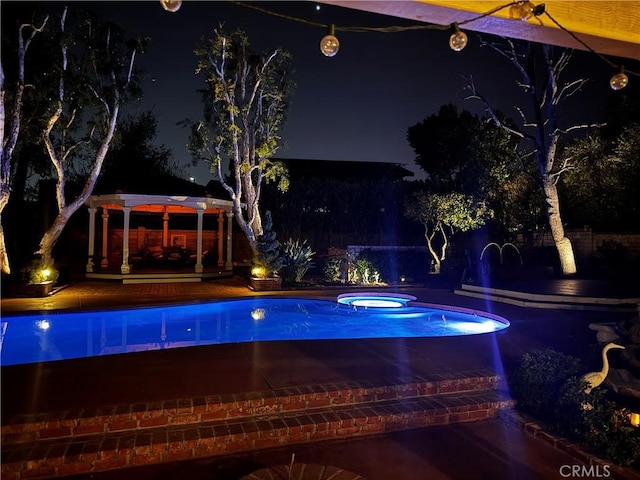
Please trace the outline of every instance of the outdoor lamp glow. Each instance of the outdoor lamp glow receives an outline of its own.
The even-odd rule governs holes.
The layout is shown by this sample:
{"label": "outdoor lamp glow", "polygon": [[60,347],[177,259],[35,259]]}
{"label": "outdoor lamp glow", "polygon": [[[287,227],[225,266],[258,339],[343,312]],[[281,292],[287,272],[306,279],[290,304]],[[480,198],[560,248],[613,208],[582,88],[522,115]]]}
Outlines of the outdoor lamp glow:
{"label": "outdoor lamp glow", "polygon": [[449,45],[452,50],[456,51],[460,51],[464,49],[467,45],[468,39],[467,35],[459,29],[457,23],[453,23],[452,26],[453,32],[450,37],[449,41]]}
{"label": "outdoor lamp glow", "polygon": [[323,37],[320,42],[320,49],[323,54],[328,57],[332,57],[336,55],[339,49],[340,45],[339,41],[335,35],[335,28],[334,24],[329,26],[328,34]]}
{"label": "outdoor lamp glow", "polygon": [[163,8],[167,11],[172,12],[176,12],[180,9],[182,2],[181,0],[160,0],[160,2]]}
{"label": "outdoor lamp glow", "polygon": [[639,427],[640,425],[640,413],[636,413],[634,412],[629,415],[630,420],[630,424],[635,427]]}
{"label": "outdoor lamp glow", "polygon": [[51,275],[51,271],[47,268],[44,268],[41,273],[42,274],[42,278],[46,281],[49,277]]}
{"label": "outdoor lamp glow", "polygon": [[251,271],[251,275],[254,277],[260,278],[265,277],[266,273],[266,271],[263,267],[255,266],[257,267],[253,267]]}

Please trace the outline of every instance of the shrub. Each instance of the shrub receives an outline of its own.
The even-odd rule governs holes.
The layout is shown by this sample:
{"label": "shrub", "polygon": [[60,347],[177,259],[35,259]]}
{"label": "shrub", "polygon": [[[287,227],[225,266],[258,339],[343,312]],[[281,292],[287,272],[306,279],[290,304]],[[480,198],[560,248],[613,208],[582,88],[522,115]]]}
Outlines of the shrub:
{"label": "shrub", "polygon": [[362,256],[358,256],[353,262],[349,264],[348,280],[352,283],[363,285],[375,284],[381,282],[380,274],[375,265],[368,259]]}
{"label": "shrub", "polygon": [[610,392],[602,387],[594,389],[587,395],[584,391],[586,384],[581,378],[582,372],[581,362],[577,359],[551,349],[536,351],[525,354],[522,358],[511,387],[518,404],[518,408],[541,420],[553,432],[589,447],[599,455],[612,461],[617,464],[627,466],[640,462],[640,429],[632,427],[629,422],[629,410],[610,398]]}
{"label": "shrub", "polygon": [[554,418],[554,409],[558,399],[562,396],[562,391],[569,378],[578,376],[581,368],[579,360],[551,349],[541,351],[537,350],[523,355],[511,389],[518,401],[518,406],[523,410],[549,421]]}
{"label": "shrub", "polygon": [[376,250],[365,249],[359,254],[358,258],[367,259],[379,273],[382,281],[389,283],[398,283],[404,281],[424,280],[427,276],[428,278],[430,261],[428,253],[424,251],[420,250],[399,251],[394,249]]}
{"label": "shrub", "polygon": [[265,219],[263,227],[263,234],[258,236],[256,240],[256,254],[252,260],[252,275],[256,277],[270,277],[275,276],[282,266],[282,258],[280,254],[280,245],[276,238],[276,234],[272,229],[272,221],[270,211],[265,212]]}
{"label": "shrub", "polygon": [[281,250],[282,266],[280,272],[284,283],[299,283],[307,272],[313,265],[313,256],[315,255],[310,246],[306,244],[306,239],[302,242],[290,239],[283,244]]}
{"label": "shrub", "polygon": [[593,263],[597,274],[614,277],[628,269],[630,260],[628,250],[626,246],[614,240],[606,240],[598,247],[593,255]]}
{"label": "shrub", "polygon": [[23,267],[20,272],[20,279],[22,283],[36,284],[48,281],[57,282],[59,273],[57,269],[52,265],[46,265],[40,257],[36,257],[29,261],[26,266]]}
{"label": "shrub", "polygon": [[323,269],[324,280],[330,282],[339,282],[343,281],[342,259],[338,257],[328,257],[325,261]]}

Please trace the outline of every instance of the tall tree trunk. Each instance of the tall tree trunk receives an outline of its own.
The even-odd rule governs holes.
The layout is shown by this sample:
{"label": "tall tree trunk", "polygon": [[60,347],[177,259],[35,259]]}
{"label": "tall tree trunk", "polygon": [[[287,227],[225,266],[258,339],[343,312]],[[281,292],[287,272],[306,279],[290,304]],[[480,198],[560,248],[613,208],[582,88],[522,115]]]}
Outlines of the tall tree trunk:
{"label": "tall tree trunk", "polygon": [[0,59],[0,272],[10,275],[10,266],[5,242],[4,231],[2,227],[2,213],[7,205],[10,197],[11,165],[13,155],[20,133],[22,117],[22,105],[25,86],[25,57],[33,38],[44,29],[48,19],[48,15],[39,27],[29,24],[22,24],[18,30],[18,56],[17,61],[18,73],[12,106],[9,112],[10,124],[6,125],[7,115],[5,104],[6,97],[4,68]]}
{"label": "tall tree trunk", "polygon": [[52,265],[53,263],[52,252],[55,245],[71,216],[74,213],[67,207],[58,213],[53,224],[42,236],[37,254],[41,255],[41,258],[44,265]]}
{"label": "tall tree trunk", "polygon": [[431,234],[429,234],[427,225],[425,225],[425,232],[424,234],[426,241],[428,249],[434,261],[434,273],[439,274],[441,270],[441,262],[440,258],[438,254],[435,250],[432,243],[432,239],[434,238],[436,230]]}
{"label": "tall tree trunk", "polygon": [[2,273],[6,274],[10,274],[10,267],[8,255],[5,240],[4,230],[2,224],[2,212],[9,198],[9,195],[3,193],[0,197],[0,260],[0,264]]}
{"label": "tall tree trunk", "polygon": [[570,239],[566,237],[560,213],[558,193],[556,183],[550,180],[548,175],[543,177],[543,188],[545,196],[546,210],[549,224],[553,240],[559,256],[561,270],[564,275],[571,275],[576,273],[577,271],[573,249]]}

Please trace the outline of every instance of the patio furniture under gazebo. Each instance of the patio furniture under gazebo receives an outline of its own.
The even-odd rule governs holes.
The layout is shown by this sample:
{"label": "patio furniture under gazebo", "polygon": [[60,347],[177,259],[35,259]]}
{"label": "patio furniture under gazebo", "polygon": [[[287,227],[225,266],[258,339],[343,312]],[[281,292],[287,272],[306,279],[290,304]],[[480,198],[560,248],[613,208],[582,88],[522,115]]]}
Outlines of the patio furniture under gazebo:
{"label": "patio furniture under gazebo", "polygon": [[[96,279],[119,279],[126,283],[135,283],[171,281],[200,282],[202,278],[231,275],[233,267],[232,257],[233,205],[231,201],[207,197],[200,197],[169,195],[152,195],[115,193],[106,195],[93,195],[86,202],[89,211],[88,258],[86,266],[86,277]],[[203,233],[212,234],[204,231],[204,217],[209,215],[215,217],[217,224],[215,235],[217,247],[217,259],[214,265],[206,270],[203,265]],[[131,217],[137,214],[157,215],[162,223],[161,234],[157,232],[157,239],[154,245],[147,245],[148,233],[141,235],[131,229]],[[144,272],[136,271],[135,264],[141,260],[143,244],[145,251],[152,251],[156,259],[166,259],[166,265],[179,265],[181,271],[157,272]],[[195,231],[190,230],[181,230],[176,234],[174,229],[169,228],[170,217],[179,215],[197,215],[197,227]],[[102,212],[101,251],[96,253],[96,216],[100,208]],[[121,239],[116,235],[110,235],[116,228],[109,222],[115,212],[122,213]],[[113,256],[108,254],[115,249],[121,251],[121,263],[113,266]],[[184,261],[178,264],[176,252],[183,252]],[[189,244],[196,247],[188,249]]]}

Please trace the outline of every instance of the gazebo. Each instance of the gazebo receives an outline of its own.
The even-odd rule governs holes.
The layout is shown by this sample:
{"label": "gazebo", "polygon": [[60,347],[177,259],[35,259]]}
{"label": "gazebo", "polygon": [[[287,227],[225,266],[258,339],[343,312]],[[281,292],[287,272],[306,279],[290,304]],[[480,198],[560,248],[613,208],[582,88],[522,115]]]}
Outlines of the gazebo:
{"label": "gazebo", "polygon": [[[233,274],[232,248],[233,202],[216,198],[173,195],[152,195],[116,193],[91,196],[86,203],[89,212],[88,259],[86,266],[86,277],[96,279],[117,279],[125,283],[198,282],[205,278],[227,276]],[[140,261],[142,252],[151,252],[150,246],[163,259],[170,260],[171,252],[179,251],[186,262],[180,263],[179,268],[162,268],[167,264],[160,264],[155,268],[136,267],[136,260]],[[196,215],[197,229],[170,229],[170,218]],[[137,215],[152,216],[157,223],[161,222],[161,229],[149,230],[143,226],[131,228],[131,219]],[[217,247],[217,252],[206,252],[218,259],[206,268],[203,264],[203,240],[206,236],[209,241],[209,248]],[[96,215],[100,209],[102,213],[100,252],[96,252]],[[216,228],[204,229],[205,216],[213,217]],[[114,225],[114,217],[118,217],[118,225]]]}

